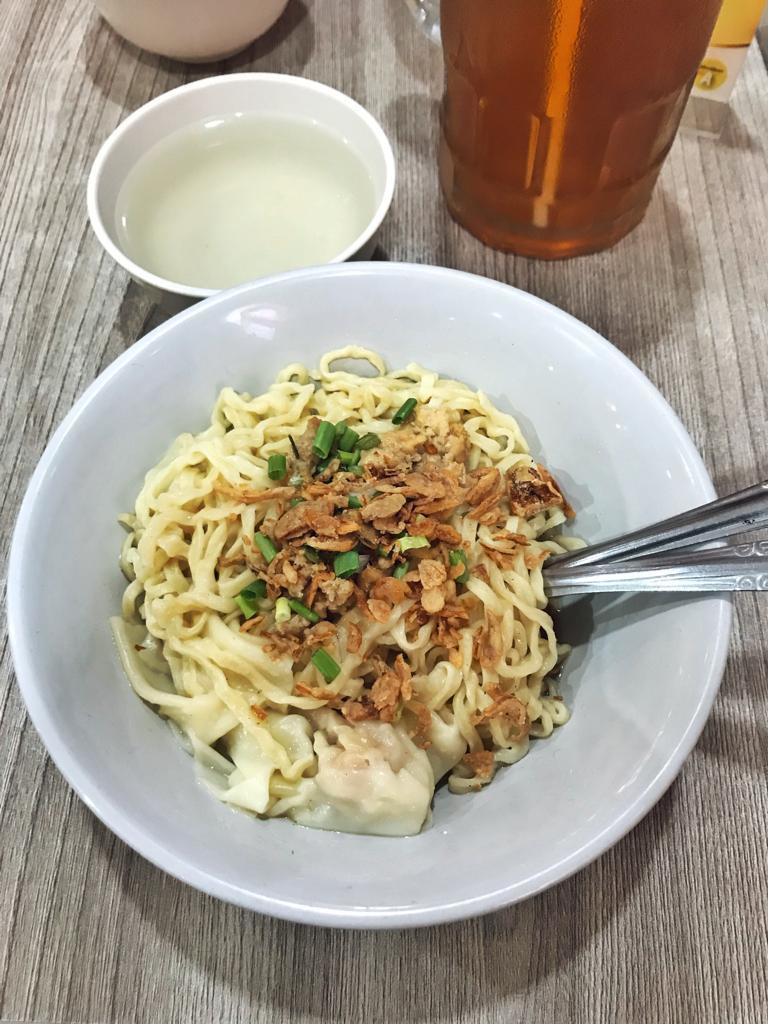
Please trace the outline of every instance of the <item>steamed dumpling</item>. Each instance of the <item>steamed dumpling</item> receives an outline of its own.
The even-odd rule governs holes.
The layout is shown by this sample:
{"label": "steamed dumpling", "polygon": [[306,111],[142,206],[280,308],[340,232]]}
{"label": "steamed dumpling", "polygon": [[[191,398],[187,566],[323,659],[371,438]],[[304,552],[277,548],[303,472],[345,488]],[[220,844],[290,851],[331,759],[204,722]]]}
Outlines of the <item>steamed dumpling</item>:
{"label": "steamed dumpling", "polygon": [[418,833],[426,820],[434,790],[435,780],[427,754],[415,745],[402,727],[369,720],[351,726],[336,712],[321,712],[316,714],[315,752],[317,756],[318,769],[305,805],[292,809],[291,816],[299,823],[317,828],[386,836],[399,836]]}

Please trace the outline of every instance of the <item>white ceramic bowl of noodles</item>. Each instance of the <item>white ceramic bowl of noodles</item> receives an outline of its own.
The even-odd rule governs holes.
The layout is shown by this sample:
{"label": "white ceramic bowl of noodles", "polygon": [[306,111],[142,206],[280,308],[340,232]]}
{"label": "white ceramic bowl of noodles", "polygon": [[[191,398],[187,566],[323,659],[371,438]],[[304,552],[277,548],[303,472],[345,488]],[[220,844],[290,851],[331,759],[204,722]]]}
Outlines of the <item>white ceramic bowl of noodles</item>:
{"label": "white ceramic bowl of noodles", "polygon": [[[534,297],[490,281],[442,269],[404,265],[364,264],[301,271],[224,292],[166,322],[116,360],[81,397],[49,444],[28,488],[13,540],[8,587],[10,635],[19,684],[33,722],[60,770],[95,814],[137,851],[172,874],[208,893],[258,911],[303,922],[350,927],[402,927],[462,918],[518,901],[568,876],[607,849],[648,811],[674,778],[704,725],[722,674],[730,626],[730,604],[717,596],[691,600],[645,597],[585,601],[561,626],[577,643],[561,682],[573,719],[479,793],[460,797],[438,790],[431,823],[419,836],[393,839],[314,831],[284,820],[260,821],[219,804],[196,780],[191,762],[160,719],[134,696],[118,662],[107,619],[119,609],[122,582],[116,558],[122,535],[115,517],[131,506],[146,471],[180,432],[203,428],[220,387],[229,384],[256,394],[289,362],[316,364],[322,352],[356,342],[380,351],[394,368],[415,360],[486,391],[498,407],[516,413],[535,454],[555,473],[577,511],[576,531],[594,541],[704,502],[713,496],[710,480],[685,430],[658,392],[626,358],[586,326]],[[45,606],[56,614],[41,614],[41,581],[45,581]]]}

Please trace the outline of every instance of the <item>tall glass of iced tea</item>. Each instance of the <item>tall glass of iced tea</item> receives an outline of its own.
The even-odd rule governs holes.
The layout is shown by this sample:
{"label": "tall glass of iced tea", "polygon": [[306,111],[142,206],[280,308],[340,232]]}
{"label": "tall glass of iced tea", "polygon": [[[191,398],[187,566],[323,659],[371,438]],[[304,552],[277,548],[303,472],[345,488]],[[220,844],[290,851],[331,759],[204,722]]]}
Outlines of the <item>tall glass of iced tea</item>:
{"label": "tall glass of iced tea", "polygon": [[695,73],[709,40],[722,0],[441,0],[440,15],[446,74],[440,153],[440,180],[452,215],[488,245],[532,257],[559,258],[591,252],[610,246],[637,225],[644,215],[658,174],[675,135]]}

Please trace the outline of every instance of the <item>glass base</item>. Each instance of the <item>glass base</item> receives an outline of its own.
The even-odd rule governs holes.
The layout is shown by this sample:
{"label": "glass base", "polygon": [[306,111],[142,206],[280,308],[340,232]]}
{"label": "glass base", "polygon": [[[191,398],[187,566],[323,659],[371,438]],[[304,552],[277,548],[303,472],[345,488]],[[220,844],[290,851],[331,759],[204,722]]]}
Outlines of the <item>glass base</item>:
{"label": "glass base", "polygon": [[543,197],[488,181],[473,167],[457,162],[443,137],[439,155],[440,184],[449,211],[455,220],[486,245],[498,250],[536,259],[555,260],[585,255],[609,248],[622,239],[640,223],[647,209],[663,158],[640,178],[610,191],[565,196],[543,206]]}
{"label": "glass base", "polygon": [[469,216],[447,196],[445,196],[449,212],[455,221],[486,245],[498,250],[533,259],[550,260],[566,259],[594,253],[610,248],[632,231],[642,220],[647,209],[647,202],[626,212],[610,224],[592,227],[577,234],[548,232],[533,228],[509,227],[500,230],[497,225]]}

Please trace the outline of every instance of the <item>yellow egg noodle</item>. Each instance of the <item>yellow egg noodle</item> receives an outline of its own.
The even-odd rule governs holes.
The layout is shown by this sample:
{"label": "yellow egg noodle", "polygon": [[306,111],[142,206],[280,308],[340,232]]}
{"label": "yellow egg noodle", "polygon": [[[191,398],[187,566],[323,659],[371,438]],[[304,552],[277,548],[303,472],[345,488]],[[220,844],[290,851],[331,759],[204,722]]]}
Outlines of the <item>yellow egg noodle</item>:
{"label": "yellow egg noodle", "polygon": [[[530,737],[545,738],[570,715],[561,698],[550,695],[548,678],[562,656],[546,606],[541,567],[542,558],[580,543],[555,533],[567,517],[562,508],[550,508],[528,518],[509,514],[503,531],[520,539],[505,560],[488,554],[496,549],[511,550],[494,530],[457,509],[446,521],[459,533],[470,569],[463,593],[472,612],[451,655],[435,641],[435,619],[408,626],[414,597],[394,606],[384,622],[368,616],[356,606],[340,619],[331,652],[341,670],[330,683],[311,660],[297,667],[289,654],[277,657],[267,642],[273,607],[265,601],[263,625],[245,632],[236,597],[259,576],[250,541],[258,530],[275,524],[279,501],[240,500],[237,494],[275,488],[266,471],[270,454],[291,455],[291,439],[302,436],[313,416],[335,423],[343,419],[383,438],[396,427],[391,416],[410,397],[426,412],[440,408],[460,419],[469,441],[467,471],[494,466],[503,475],[534,464],[515,418],[496,409],[484,394],[414,364],[390,373],[379,355],[353,345],[325,355],[314,372],[298,364],[287,366],[265,393],[255,398],[226,387],[218,397],[208,430],[179,437],[159,464],[148,473],[132,513],[120,517],[128,531],[120,564],[127,579],[120,616],[111,620],[123,665],[135,693],[172,723],[208,784],[222,801],[265,817],[285,816],[312,827],[385,835],[418,833],[427,819],[436,784],[446,775],[453,794],[476,789],[485,782],[468,755],[491,750],[493,764],[513,764],[528,752]],[[428,709],[428,730],[419,737],[409,706],[399,707],[392,720],[347,721],[332,698],[358,699],[370,680],[372,651],[382,662],[401,653],[409,670],[413,699]],[[477,632],[485,616],[499,624],[502,654],[492,668],[477,661]],[[483,713],[511,694],[525,707],[525,730],[502,715],[483,720]],[[376,376],[362,376],[334,366],[341,359],[365,360]],[[363,636],[356,652],[346,643],[355,624]]]}

